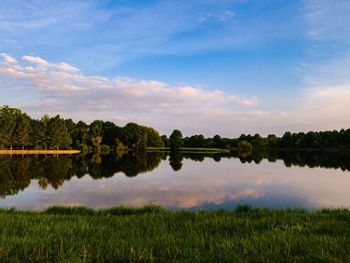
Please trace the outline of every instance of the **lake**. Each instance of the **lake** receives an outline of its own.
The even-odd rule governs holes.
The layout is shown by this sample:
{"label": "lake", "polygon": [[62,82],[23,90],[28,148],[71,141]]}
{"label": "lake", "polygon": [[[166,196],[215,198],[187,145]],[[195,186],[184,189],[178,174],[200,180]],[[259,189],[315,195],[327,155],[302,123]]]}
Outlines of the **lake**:
{"label": "lake", "polygon": [[260,151],[244,155],[214,154],[172,154],[157,152],[149,152],[141,154],[129,153],[122,156],[109,155],[103,156],[92,155],[88,156],[77,155],[69,156],[0,156],[0,207],[15,207],[19,209],[42,210],[54,204],[73,206],[81,205],[96,208],[101,208],[124,205],[129,206],[140,206],[152,203],[156,203],[173,210],[182,209],[188,210],[209,209],[233,209],[239,204],[252,204],[253,206],[275,208],[301,208],[312,210],[321,208],[350,207],[350,162],[348,152],[327,151],[323,152],[264,152]]}

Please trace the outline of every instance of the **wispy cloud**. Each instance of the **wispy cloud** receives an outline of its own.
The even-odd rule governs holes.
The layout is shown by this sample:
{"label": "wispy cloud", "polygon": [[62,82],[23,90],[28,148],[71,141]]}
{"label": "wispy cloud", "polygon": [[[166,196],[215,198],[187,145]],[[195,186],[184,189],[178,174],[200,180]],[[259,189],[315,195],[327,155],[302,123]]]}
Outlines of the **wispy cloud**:
{"label": "wispy cloud", "polygon": [[40,94],[40,100],[32,103],[23,102],[18,106],[39,118],[44,113],[54,114],[59,113],[66,117],[88,121],[96,119],[112,120],[121,125],[131,121],[155,127],[161,131],[168,133],[175,128],[181,129],[186,134],[202,133],[210,135],[217,134],[233,137],[241,133],[254,133],[259,132],[263,134],[279,133],[289,130],[296,131],[318,129],[335,129],[346,128],[350,126],[350,118],[348,117],[350,96],[350,85],[343,85],[324,87],[319,86],[307,89],[304,94],[295,105],[295,109],[288,112],[269,112],[258,109],[263,101],[256,97],[246,98],[218,90],[207,90],[184,85],[178,86],[172,86],[155,80],[149,81],[118,77],[112,78],[85,75],[78,69],[65,63],[51,63],[39,57],[25,56],[20,61],[6,54],[2,54],[3,60],[0,61],[0,74],[3,80],[0,84],[0,88],[10,87],[18,92],[25,91]]}
{"label": "wispy cloud", "polygon": [[[43,59],[39,57],[27,56],[23,56],[22,59],[33,63],[38,64],[44,67],[49,68],[55,68],[59,70],[70,71],[72,71],[75,72],[80,70],[66,63],[54,64],[50,63]],[[13,63],[17,62],[16,60],[12,58],[5,54],[4,53],[5,59],[7,59],[5,58],[12,60],[9,62],[13,62]]]}
{"label": "wispy cloud", "polygon": [[[61,50],[62,59],[66,60],[74,54],[75,59],[79,58],[86,63],[92,60],[91,66],[96,66],[96,61],[101,57],[105,58],[105,67],[110,67],[118,63],[151,55],[160,55],[197,54],[203,52],[215,50],[231,50],[244,49],[273,41],[293,31],[292,27],[284,20],[279,19],[279,23],[275,23],[275,17],[256,16],[254,6],[257,1],[247,4],[246,12],[242,12],[241,7],[243,1],[174,1],[170,0],[153,2],[143,5],[130,2],[115,2],[107,4],[102,1],[61,1],[54,6],[42,1],[28,1],[24,2],[15,0],[7,3],[4,9],[0,9],[0,32],[5,40],[17,40],[16,45],[6,44],[6,50],[14,50],[13,47],[21,48],[25,47],[44,46],[48,49],[52,48]],[[89,61],[85,59],[89,53]],[[274,25],[274,31],[269,27]]]}
{"label": "wispy cloud", "polygon": [[305,32],[306,36],[315,41],[330,42],[344,42],[350,43],[350,27],[348,26],[350,23],[350,19],[349,15],[350,9],[350,2],[346,0],[329,1],[315,0],[304,0],[305,8],[305,15],[306,23]]}
{"label": "wispy cloud", "polygon": [[291,123],[294,123],[294,127],[304,127],[304,129],[313,130],[332,130],[345,128],[346,129],[350,128],[350,117],[348,113],[350,112],[350,85],[344,85],[342,86],[338,86],[320,87],[310,88],[305,91],[305,97],[301,98],[300,102],[298,103],[297,107],[291,115]]}
{"label": "wispy cloud", "polygon": [[350,2],[346,0],[333,1],[311,0],[303,0],[304,8],[304,34],[308,42],[305,54],[304,62],[301,67],[301,75],[304,85],[303,94],[295,105],[295,109],[290,113],[292,125],[296,127],[303,127],[307,129],[318,129],[316,130],[350,128],[350,119],[347,113],[349,112],[350,90],[350,27],[350,18],[348,14],[350,11]]}

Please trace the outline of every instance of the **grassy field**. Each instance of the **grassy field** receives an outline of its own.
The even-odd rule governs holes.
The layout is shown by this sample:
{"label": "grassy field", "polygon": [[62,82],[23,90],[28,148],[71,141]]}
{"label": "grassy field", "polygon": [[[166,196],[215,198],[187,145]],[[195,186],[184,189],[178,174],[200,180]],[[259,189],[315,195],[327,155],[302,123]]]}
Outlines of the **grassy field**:
{"label": "grassy field", "polygon": [[96,211],[82,207],[67,208],[63,207],[53,207],[41,212],[26,212],[11,210],[0,210],[0,262],[7,262],[350,262],[350,210],[343,209],[308,212],[301,210],[267,210],[252,209],[248,206],[240,206],[233,212],[223,210],[190,212],[178,211],[171,212],[157,206],[151,205],[139,209],[118,207]]}
{"label": "grassy field", "polygon": [[[211,152],[229,153],[230,151],[229,149],[211,148],[203,148],[185,147],[181,147],[180,150],[181,152],[196,153],[213,153]],[[146,147],[146,150],[149,151],[170,151],[170,147]]]}
{"label": "grassy field", "polygon": [[12,154],[17,155],[32,155],[41,154],[39,155],[48,154],[76,154],[81,152],[78,150],[0,150],[0,155],[8,155]]}

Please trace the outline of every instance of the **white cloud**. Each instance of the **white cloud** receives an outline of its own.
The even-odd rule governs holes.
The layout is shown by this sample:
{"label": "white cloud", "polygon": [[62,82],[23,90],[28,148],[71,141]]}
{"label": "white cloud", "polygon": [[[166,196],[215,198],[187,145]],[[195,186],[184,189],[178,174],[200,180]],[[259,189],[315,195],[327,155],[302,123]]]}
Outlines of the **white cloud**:
{"label": "white cloud", "polygon": [[16,105],[35,117],[40,117],[45,113],[54,114],[58,113],[65,117],[89,122],[98,119],[116,121],[120,126],[130,122],[135,122],[154,127],[162,133],[169,133],[175,128],[181,129],[185,135],[202,133],[208,136],[219,134],[230,137],[235,137],[242,133],[248,133],[253,134],[258,132],[264,135],[272,133],[280,134],[287,130],[298,131],[350,128],[350,118],[347,114],[350,110],[350,85],[344,85],[308,88],[295,105],[295,109],[288,112],[273,112],[260,109],[262,102],[258,97],[246,98],[216,90],[207,90],[184,85],[178,86],[170,86],[165,83],[153,80],[149,81],[118,77],[113,79],[99,76],[87,76],[81,73],[78,69],[73,71],[69,70],[72,66],[64,63],[54,64],[37,57],[24,56],[21,62],[5,54],[1,54],[4,60],[0,62],[0,74],[3,78],[0,88],[11,87],[19,92],[23,91],[34,92],[40,95],[40,99],[30,103],[24,100],[21,104]]}
{"label": "white cloud", "polygon": [[43,59],[39,57],[27,56],[23,56],[22,59],[30,62],[38,64],[44,67],[53,68],[55,68],[59,70],[70,71],[76,72],[80,70],[66,63],[54,64],[50,63]]}
{"label": "white cloud", "polygon": [[305,96],[298,107],[293,114],[295,120],[302,124],[303,127],[307,127],[311,130],[312,129],[322,130],[326,129],[330,130],[346,128],[350,128],[350,114],[349,116],[350,108],[350,85],[345,85],[341,86],[336,86],[313,88],[308,89]]}
{"label": "white cloud", "polygon": [[233,95],[232,94],[229,98],[230,100],[235,101],[238,103],[248,106],[255,105],[259,103],[259,99],[257,97],[253,97],[249,99],[238,98],[237,96]]}
{"label": "white cloud", "polygon": [[17,63],[17,60],[10,56],[4,53],[1,53],[0,55],[3,56],[5,61],[9,63]]}
{"label": "white cloud", "polygon": [[177,86],[170,86],[165,83],[153,80],[149,81],[118,77],[113,79],[97,76],[86,76],[74,67],[64,63],[57,64],[51,63],[39,57],[29,56],[22,56],[23,61],[19,62],[3,53],[3,60],[0,65],[0,75],[15,82],[15,90],[22,90],[33,91],[41,95],[41,100],[34,103],[28,103],[24,102],[19,106],[30,113],[41,115],[45,113],[60,113],[66,116],[90,121],[101,116],[102,119],[114,119],[118,116],[118,120],[133,121],[138,121],[145,124],[159,126],[167,131],[177,127],[192,131],[198,127],[204,128],[210,120],[214,125],[223,125],[222,121],[234,121],[238,119],[244,121],[255,116],[264,117],[269,117],[269,115],[260,111],[244,112],[249,108],[256,106],[260,102],[258,98],[242,98],[236,95],[225,93],[219,90],[206,90],[185,85]]}

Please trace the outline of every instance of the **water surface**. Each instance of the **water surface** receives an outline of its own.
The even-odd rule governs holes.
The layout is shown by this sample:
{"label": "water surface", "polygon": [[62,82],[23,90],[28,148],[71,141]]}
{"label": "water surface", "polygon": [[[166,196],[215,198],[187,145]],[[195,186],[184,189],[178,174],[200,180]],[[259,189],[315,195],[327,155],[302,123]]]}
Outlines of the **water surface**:
{"label": "water surface", "polygon": [[260,152],[243,156],[230,156],[222,154],[210,155],[169,155],[165,153],[128,154],[123,156],[63,156],[58,157],[0,156],[0,207],[15,207],[21,209],[42,210],[53,204],[68,205],[82,205],[94,208],[99,208],[124,205],[129,206],[140,206],[151,203],[157,203],[169,209],[215,209],[219,208],[232,209],[239,204],[250,204],[254,206],[274,208],[303,208],[311,210],[326,207],[350,207],[350,164],[347,157],[349,153],[318,152],[279,153]]}

